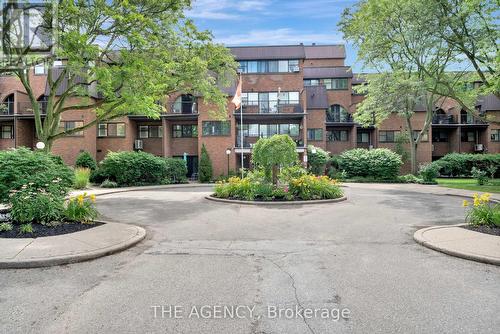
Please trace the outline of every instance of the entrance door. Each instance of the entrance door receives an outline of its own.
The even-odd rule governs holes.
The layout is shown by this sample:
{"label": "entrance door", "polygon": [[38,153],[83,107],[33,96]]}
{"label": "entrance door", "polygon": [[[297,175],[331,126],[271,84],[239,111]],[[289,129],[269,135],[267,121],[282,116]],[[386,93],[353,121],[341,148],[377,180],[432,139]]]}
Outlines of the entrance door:
{"label": "entrance door", "polygon": [[187,156],[187,163],[188,175],[187,173],[188,178],[194,177],[192,176],[196,174],[198,174],[198,156]]}

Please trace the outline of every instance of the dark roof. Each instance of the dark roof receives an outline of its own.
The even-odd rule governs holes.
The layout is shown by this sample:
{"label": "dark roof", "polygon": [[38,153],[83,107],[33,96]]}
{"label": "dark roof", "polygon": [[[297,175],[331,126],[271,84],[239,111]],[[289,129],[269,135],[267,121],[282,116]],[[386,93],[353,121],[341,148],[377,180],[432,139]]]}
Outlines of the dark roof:
{"label": "dark roof", "polygon": [[346,58],[346,54],[344,45],[314,45],[310,46],[304,46],[306,59],[321,59],[342,58]]}
{"label": "dark roof", "polygon": [[350,67],[344,66],[340,67],[304,67],[304,79],[311,79],[332,78],[350,78],[353,76]]}
{"label": "dark roof", "polygon": [[496,95],[492,94],[479,98],[475,106],[479,106],[481,112],[490,111],[496,111],[500,110],[500,100]]}
{"label": "dark roof", "polygon": [[365,74],[355,73],[353,76],[352,81],[351,81],[353,85],[360,84],[362,84],[366,82]]}
{"label": "dark roof", "polygon": [[[62,79],[58,86],[56,91],[56,95],[59,96],[63,94],[67,90],[69,86],[69,81],[67,76]],[[55,67],[49,70],[52,71],[52,80],[55,81],[59,78],[63,71],[64,67]],[[90,96],[94,98],[99,98],[102,96],[95,91],[96,84],[91,84],[88,88]],[[88,82],[80,76],[75,76],[75,83],[83,83]],[[46,82],[45,95],[49,95],[50,91],[48,82]]]}
{"label": "dark roof", "polygon": [[238,83],[237,79],[233,80],[229,86],[230,87],[224,87],[221,85],[219,85],[219,87],[221,91],[229,96],[233,96],[235,95]]}
{"label": "dark roof", "polygon": [[240,47],[231,47],[230,49],[234,56],[236,60],[251,60],[294,59],[301,59],[305,58],[304,46],[300,45],[294,46],[262,46]]}
{"label": "dark roof", "polygon": [[307,102],[307,109],[326,109],[329,107],[328,100],[327,91],[325,86],[321,85],[322,86],[309,86],[305,87]]}

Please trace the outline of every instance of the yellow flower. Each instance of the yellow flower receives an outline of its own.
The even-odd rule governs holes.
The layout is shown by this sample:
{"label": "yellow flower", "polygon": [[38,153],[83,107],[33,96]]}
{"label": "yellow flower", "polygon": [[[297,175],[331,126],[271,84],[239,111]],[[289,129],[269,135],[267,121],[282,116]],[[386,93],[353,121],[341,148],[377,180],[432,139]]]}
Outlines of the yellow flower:
{"label": "yellow flower", "polygon": [[469,206],[469,202],[467,200],[463,200],[462,206],[464,207],[468,207]]}
{"label": "yellow flower", "polygon": [[95,203],[96,199],[96,198],[95,194],[91,194],[90,197],[91,201]]}
{"label": "yellow flower", "polygon": [[79,195],[77,198],[78,204],[81,205],[82,205],[84,201],[84,197],[83,195]]}
{"label": "yellow flower", "polygon": [[490,199],[491,194],[487,193],[484,193],[482,196],[481,194],[480,201],[484,203],[488,203]]}

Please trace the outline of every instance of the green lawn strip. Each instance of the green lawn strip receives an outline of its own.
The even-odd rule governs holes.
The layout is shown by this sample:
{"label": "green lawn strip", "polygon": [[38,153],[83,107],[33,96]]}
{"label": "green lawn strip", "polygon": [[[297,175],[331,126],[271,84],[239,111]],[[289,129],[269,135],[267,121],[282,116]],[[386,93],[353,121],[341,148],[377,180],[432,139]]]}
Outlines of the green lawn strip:
{"label": "green lawn strip", "polygon": [[437,181],[440,186],[458,189],[462,189],[474,191],[483,192],[500,193],[500,179],[489,180],[487,185],[478,186],[475,179],[465,178],[438,178]]}

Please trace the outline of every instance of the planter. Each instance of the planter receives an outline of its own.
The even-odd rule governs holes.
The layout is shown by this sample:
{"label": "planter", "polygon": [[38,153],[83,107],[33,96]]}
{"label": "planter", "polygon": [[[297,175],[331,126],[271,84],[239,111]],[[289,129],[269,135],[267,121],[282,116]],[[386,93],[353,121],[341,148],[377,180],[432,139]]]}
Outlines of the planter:
{"label": "planter", "polygon": [[341,202],[347,200],[346,196],[334,199],[316,200],[308,200],[286,201],[249,201],[241,200],[225,199],[219,198],[212,196],[205,196],[205,199],[217,202],[236,204],[252,205],[269,206],[297,205],[318,204],[334,203]]}

